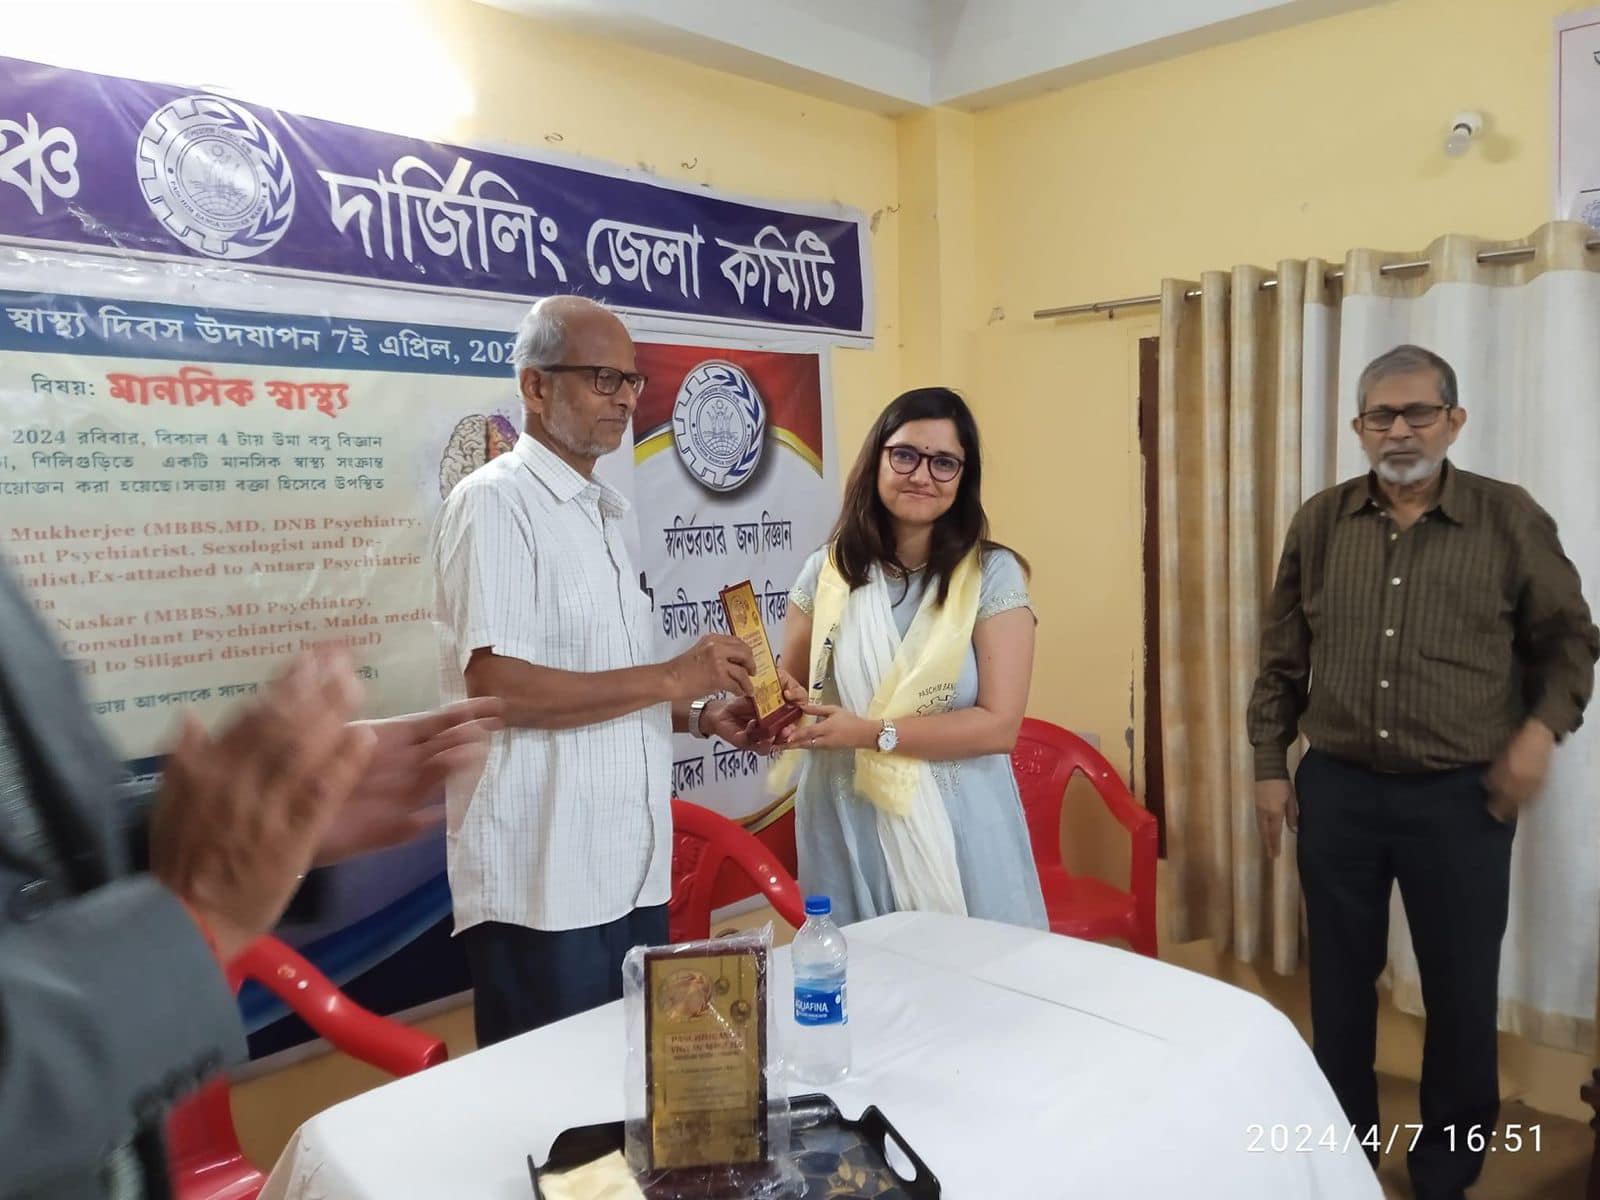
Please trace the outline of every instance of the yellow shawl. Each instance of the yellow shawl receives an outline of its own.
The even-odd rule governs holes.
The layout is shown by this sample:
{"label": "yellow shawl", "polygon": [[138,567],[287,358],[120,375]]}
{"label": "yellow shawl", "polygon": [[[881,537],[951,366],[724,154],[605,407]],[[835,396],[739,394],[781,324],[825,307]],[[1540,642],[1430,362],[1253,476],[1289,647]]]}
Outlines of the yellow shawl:
{"label": "yellow shawl", "polygon": [[[971,642],[978,612],[982,578],[980,552],[976,547],[955,567],[946,603],[936,606],[936,588],[930,584],[885,676],[881,680],[864,715],[871,720],[891,719],[948,710]],[[923,761],[872,750],[856,751],[855,772],[856,791],[880,809],[897,816],[906,816],[914,802]],[[831,546],[819,576],[812,617],[810,680],[815,699],[841,642],[841,623],[852,591],[838,570]],[[804,751],[783,753],[769,775],[769,787],[780,794],[793,786]]]}

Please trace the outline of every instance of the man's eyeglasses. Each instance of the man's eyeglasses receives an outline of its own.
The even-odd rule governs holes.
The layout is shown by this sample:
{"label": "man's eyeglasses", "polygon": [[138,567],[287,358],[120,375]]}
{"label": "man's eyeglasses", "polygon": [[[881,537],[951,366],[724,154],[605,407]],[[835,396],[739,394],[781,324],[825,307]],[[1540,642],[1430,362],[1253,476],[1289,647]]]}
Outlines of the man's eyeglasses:
{"label": "man's eyeglasses", "polygon": [[1391,429],[1397,417],[1403,417],[1408,427],[1412,429],[1426,428],[1436,423],[1439,417],[1449,406],[1442,404],[1415,404],[1399,409],[1381,407],[1370,409],[1360,414],[1358,419],[1367,431],[1386,431]]}
{"label": "man's eyeglasses", "polygon": [[609,366],[556,364],[537,368],[543,371],[553,373],[572,373],[587,372],[591,374],[593,390],[602,396],[614,396],[625,382],[637,398],[643,391],[648,377],[638,372],[625,372]]}
{"label": "man's eyeglasses", "polygon": [[964,467],[964,461],[956,456],[944,453],[926,454],[906,445],[890,445],[885,447],[891,469],[899,475],[909,476],[915,473],[923,462],[927,462],[930,476],[937,482],[946,483],[954,480]]}

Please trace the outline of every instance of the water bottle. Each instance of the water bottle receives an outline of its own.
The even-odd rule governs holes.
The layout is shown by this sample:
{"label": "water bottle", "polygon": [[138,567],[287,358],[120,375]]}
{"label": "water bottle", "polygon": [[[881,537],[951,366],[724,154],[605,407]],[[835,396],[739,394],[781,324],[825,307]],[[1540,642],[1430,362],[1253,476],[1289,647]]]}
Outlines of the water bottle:
{"label": "water bottle", "polygon": [[850,1051],[846,991],[847,946],[843,934],[831,919],[831,899],[826,896],[809,896],[805,902],[806,919],[793,940],[791,950],[794,979],[794,1012],[797,1030],[790,1052],[791,1072],[802,1084],[823,1085],[841,1080],[850,1068]]}

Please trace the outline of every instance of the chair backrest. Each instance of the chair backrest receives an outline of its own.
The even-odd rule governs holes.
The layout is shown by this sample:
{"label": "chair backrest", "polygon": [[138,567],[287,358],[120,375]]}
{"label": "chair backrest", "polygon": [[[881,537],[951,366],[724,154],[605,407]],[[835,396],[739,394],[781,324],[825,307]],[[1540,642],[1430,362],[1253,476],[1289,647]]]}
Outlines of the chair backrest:
{"label": "chair backrest", "polygon": [[388,1018],[377,1015],[350,1000],[310,962],[276,937],[266,936],[252,943],[231,965],[229,975],[236,988],[247,978],[267,988],[317,1033],[340,1050],[395,1077],[411,1074],[445,1061],[449,1054],[443,1041]]}
{"label": "chair backrest", "polygon": [[1011,756],[1036,862],[1043,866],[1061,867],[1061,812],[1066,790],[1075,772],[1082,772],[1104,800],[1112,790],[1126,790],[1114,769],[1102,755],[1084,739],[1052,723],[1025,717]]}
{"label": "chair backrest", "polygon": [[[256,980],[275,994],[316,1032],[340,1050],[393,1075],[410,1074],[445,1061],[449,1053],[443,1041],[362,1008],[340,992],[316,967],[279,939],[267,935],[252,943],[228,968],[228,982],[236,991],[246,979]],[[233,1121],[228,1080],[221,1076],[209,1082],[172,1109],[167,1121],[167,1153],[177,1200],[199,1200],[219,1195],[216,1187],[229,1179],[235,1187],[220,1194],[234,1200],[254,1195],[248,1183],[224,1170],[231,1164],[245,1164]]]}
{"label": "chair backrest", "polygon": [[172,1108],[166,1120],[166,1151],[172,1185],[177,1200],[200,1200],[216,1191],[206,1181],[220,1168],[243,1161],[243,1154],[232,1119],[229,1082],[225,1077],[216,1077]]}
{"label": "chair backrest", "polygon": [[[739,819],[736,823],[756,837],[772,854],[776,861],[791,878],[798,878],[795,801],[792,794],[768,808]],[[740,871],[723,871],[712,899],[713,911],[759,895],[759,888]]]}
{"label": "chair backrest", "polygon": [[720,874],[730,866],[746,875],[756,885],[782,918],[797,927],[804,922],[804,903],[798,885],[767,846],[735,822],[708,809],[674,797],[672,804],[674,835],[672,867],[672,893],[669,905],[670,936],[675,942],[709,937],[712,911]]}

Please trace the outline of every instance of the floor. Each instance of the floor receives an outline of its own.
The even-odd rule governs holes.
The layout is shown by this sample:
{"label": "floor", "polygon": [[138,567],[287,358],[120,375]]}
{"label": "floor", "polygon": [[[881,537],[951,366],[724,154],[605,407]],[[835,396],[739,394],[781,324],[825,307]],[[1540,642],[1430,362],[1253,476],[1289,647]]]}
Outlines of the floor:
{"label": "floor", "polygon": [[[1469,1192],[1470,1200],[1582,1200],[1589,1162],[1594,1144],[1594,1133],[1581,1121],[1539,1112],[1515,1100],[1502,1103],[1501,1130],[1517,1125],[1523,1137],[1523,1149],[1512,1154],[1500,1149],[1488,1156],[1481,1181]],[[1416,1082],[1383,1074],[1380,1078],[1380,1103],[1384,1127],[1418,1121]],[[1381,1163],[1379,1173],[1387,1200],[1412,1200],[1413,1194],[1407,1179],[1403,1149],[1398,1148]],[[1539,1151],[1533,1151],[1530,1126],[1539,1126]]]}

